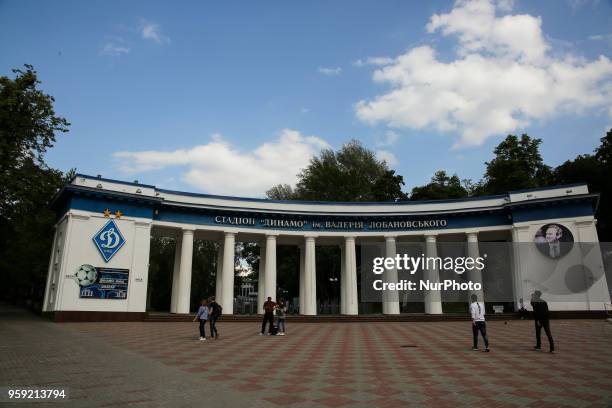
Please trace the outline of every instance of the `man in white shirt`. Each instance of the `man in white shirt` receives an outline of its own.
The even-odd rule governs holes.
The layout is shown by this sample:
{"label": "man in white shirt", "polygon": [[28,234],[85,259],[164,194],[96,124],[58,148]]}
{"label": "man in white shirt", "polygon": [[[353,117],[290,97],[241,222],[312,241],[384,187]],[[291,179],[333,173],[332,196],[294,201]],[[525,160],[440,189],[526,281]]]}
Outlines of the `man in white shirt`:
{"label": "man in white shirt", "polygon": [[484,304],[477,301],[477,297],[476,294],[471,294],[471,303],[469,307],[470,312],[472,320],[473,342],[473,346],[472,350],[478,351],[478,332],[480,332],[483,338],[485,345],[485,352],[489,352],[488,342],[488,338],[486,333],[485,312]]}

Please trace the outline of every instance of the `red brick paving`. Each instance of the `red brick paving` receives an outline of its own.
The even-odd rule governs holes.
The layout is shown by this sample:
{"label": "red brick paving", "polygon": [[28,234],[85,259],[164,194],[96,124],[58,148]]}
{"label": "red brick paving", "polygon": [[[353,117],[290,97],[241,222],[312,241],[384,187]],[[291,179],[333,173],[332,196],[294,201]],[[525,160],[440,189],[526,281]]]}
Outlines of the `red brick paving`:
{"label": "red brick paving", "polygon": [[218,323],[222,339],[197,342],[197,325],[187,323],[66,323],[72,329],[101,336],[114,346],[128,349],[182,370],[228,385],[236,392],[251,395],[279,406],[291,405],[348,406],[359,403],[375,406],[481,406],[485,407],[548,406],[604,406],[612,404],[612,323],[592,320],[553,320],[552,327],[558,354],[531,351],[534,343],[533,323],[529,321],[488,322],[488,331],[492,353],[472,352],[470,322],[304,323],[291,325],[287,336],[257,336],[258,325],[253,323]]}

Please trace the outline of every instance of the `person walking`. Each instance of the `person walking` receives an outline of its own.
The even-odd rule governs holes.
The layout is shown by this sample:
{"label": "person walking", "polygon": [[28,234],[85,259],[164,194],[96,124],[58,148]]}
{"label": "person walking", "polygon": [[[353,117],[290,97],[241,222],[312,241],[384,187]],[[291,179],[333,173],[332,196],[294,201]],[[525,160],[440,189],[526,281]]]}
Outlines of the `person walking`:
{"label": "person walking", "polygon": [[206,323],[209,317],[210,310],[209,308],[207,299],[202,299],[201,304],[195,317],[193,321],[199,320],[199,330],[200,334],[199,341],[206,341],[205,329]]}
{"label": "person walking", "polygon": [[524,304],[523,298],[520,298],[519,303],[519,311],[518,309],[519,316],[521,320],[525,320],[527,318],[528,314],[528,312]]}
{"label": "person walking", "polygon": [[210,330],[210,334],[212,338],[218,339],[219,337],[218,331],[216,327],[216,323],[222,314],[222,307],[216,301],[214,296],[212,296],[209,301],[209,307],[210,313],[209,318]]}
{"label": "person walking", "polygon": [[274,315],[273,315],[276,304],[277,303],[273,302],[271,297],[268,297],[266,301],[263,306],[264,311],[264,315],[262,323],[260,335],[264,335],[265,331],[266,323],[269,322],[269,326],[268,335],[272,334],[274,322]]}
{"label": "person walking", "polygon": [[536,289],[532,295],[531,304],[533,311],[535,325],[536,339],[536,346],[533,348],[537,351],[541,351],[541,329],[544,328],[549,344],[549,353],[555,353],[554,342],[550,328],[548,303],[541,298],[542,292]]}
{"label": "person walking", "polygon": [[284,300],[281,299],[276,307],[276,315],[277,321],[278,335],[284,336],[286,334],[285,331],[285,322],[287,310],[287,306]]}
{"label": "person walking", "polygon": [[470,312],[472,320],[473,344],[472,350],[478,351],[478,333],[480,332],[483,338],[485,346],[485,352],[489,352],[489,346],[488,337],[486,332],[485,311],[484,304],[478,302],[477,295],[472,293],[471,298],[471,303],[469,307]]}

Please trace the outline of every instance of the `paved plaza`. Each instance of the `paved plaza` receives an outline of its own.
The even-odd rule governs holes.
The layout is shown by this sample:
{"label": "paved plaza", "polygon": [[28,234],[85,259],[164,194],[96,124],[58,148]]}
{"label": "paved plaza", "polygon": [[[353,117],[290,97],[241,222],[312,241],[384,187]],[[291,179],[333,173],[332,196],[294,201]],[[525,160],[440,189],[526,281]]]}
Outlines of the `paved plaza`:
{"label": "paved plaza", "polygon": [[[215,341],[197,341],[197,323],[53,323],[23,311],[5,306],[0,309],[0,386],[68,387],[71,400],[60,404],[66,406],[120,406],[305,407],[400,407],[419,406],[442,407],[468,406],[473,407],[608,407],[612,405],[612,325],[602,320],[553,320],[552,327],[558,350],[557,354],[533,351],[533,321],[488,322],[492,353],[472,352],[470,322],[384,323],[304,323],[289,325],[286,337],[258,336],[259,324],[219,322],[221,338]],[[36,406],[54,405],[36,402]]]}

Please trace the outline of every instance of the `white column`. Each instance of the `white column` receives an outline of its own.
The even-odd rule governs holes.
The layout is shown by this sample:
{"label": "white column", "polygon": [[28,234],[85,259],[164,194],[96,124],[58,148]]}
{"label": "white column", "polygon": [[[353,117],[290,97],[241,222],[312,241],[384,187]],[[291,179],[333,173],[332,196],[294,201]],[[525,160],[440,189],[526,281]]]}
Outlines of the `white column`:
{"label": "white column", "polygon": [[259,245],[260,258],[258,274],[258,296],[257,313],[263,315],[263,305],[266,300],[265,297],[265,275],[266,253],[265,242]]}
{"label": "white column", "polygon": [[[479,258],[478,233],[476,232],[467,233],[467,256],[473,259]],[[468,272],[468,280],[483,285],[482,271],[475,268]],[[479,302],[485,303],[484,292],[484,287],[480,290],[469,291],[468,301],[470,301],[471,295],[474,294],[477,296]]]}
{"label": "white column", "polygon": [[[396,291],[389,291],[387,290],[383,292],[383,314],[400,314],[399,296]],[[385,236],[385,256],[388,258],[395,258],[397,254],[396,244],[396,240],[395,236]],[[395,268],[385,270],[383,277],[385,282],[398,282],[398,276],[397,269]]]}
{"label": "white column", "polygon": [[49,262],[47,279],[45,289],[43,304],[43,312],[49,311],[49,299],[51,295],[53,285],[54,266],[57,260],[57,256],[58,239],[60,234],[57,224],[54,228],[54,237],[53,241],[51,254]]}
{"label": "white column", "polygon": [[223,313],[229,315],[233,314],[234,286],[235,264],[235,234],[230,232],[226,232],[224,238],[223,252],[222,283],[222,296],[220,305],[223,307]]}
{"label": "white column", "polygon": [[170,313],[177,313],[178,294],[180,270],[181,256],[182,249],[181,251],[182,236],[178,236],[175,240],[176,245],[175,248],[174,261],[172,283]]}
{"label": "white column", "polygon": [[610,293],[609,289],[610,282],[607,282],[605,268],[594,219],[587,220],[575,221],[575,226],[578,233],[578,241],[574,243],[580,250],[580,263],[590,268],[593,275],[584,277],[591,280],[588,290],[585,291],[585,310],[601,310],[605,308],[604,304],[610,304]]}
{"label": "white column", "polygon": [[71,253],[71,247],[75,246],[71,244],[77,228],[74,223],[89,222],[90,217],[76,214],[69,213],[66,219],[66,226],[64,230],[64,238],[62,246],[62,250],[63,254],[60,259],[59,272],[57,278],[57,286],[55,298],[55,305],[53,310],[64,310],[63,304],[64,302],[64,288],[66,287],[67,280],[62,278],[62,274],[64,274],[67,269]]}
{"label": "white column", "polygon": [[358,305],[357,282],[356,257],[355,242],[355,237],[345,237],[344,258],[345,283],[346,289],[342,292],[346,295],[345,308],[345,314],[350,315],[358,315]]}
{"label": "white column", "polygon": [[300,256],[299,261],[300,262],[299,267],[299,314],[304,314],[305,306],[305,283],[306,285],[305,278],[305,250],[304,245],[299,245]]}
{"label": "white column", "polygon": [[178,297],[176,307],[176,313],[181,313],[185,314],[190,312],[190,300],[191,288],[192,268],[193,246],[194,230],[188,229],[183,229],[181,249],[180,268],[177,293]]}
{"label": "white column", "polygon": [[305,239],[305,290],[304,288],[305,296],[304,315],[317,315],[316,300],[316,256],[315,237],[311,236],[307,236]]}
{"label": "white column", "polygon": [[276,264],[276,235],[266,235],[266,256],[264,286],[265,300],[270,296],[274,302],[278,301],[276,294],[277,288],[277,282],[276,277],[277,273]]}
{"label": "white column", "polygon": [[346,244],[344,242],[340,247],[340,255],[341,259],[340,268],[340,314],[344,315],[346,313],[347,287],[346,289],[347,281],[346,277],[345,248]]}
{"label": "white column", "polygon": [[223,292],[223,269],[224,247],[224,243],[222,240],[219,244],[217,255],[216,266],[216,274],[215,295],[215,299],[218,304],[222,304]]}
{"label": "white column", "polygon": [[134,285],[133,289],[128,289],[127,308],[127,312],[146,312],[147,291],[149,274],[150,247],[151,239],[151,220],[146,221],[134,221],[134,234],[132,240],[133,247],[136,248],[132,256],[132,262],[130,270],[130,279],[141,283]]}
{"label": "white column", "polygon": [[[425,292],[425,314],[442,314],[441,292],[437,290],[431,290]],[[425,235],[426,243],[426,257],[437,257],[437,242],[435,235]],[[432,262],[433,268],[424,270],[424,279],[428,280],[432,283],[439,283],[439,272],[436,266],[437,262]]]}
{"label": "white column", "polygon": [[[520,300],[522,298],[525,305],[529,304],[530,298],[530,290],[533,289],[529,283],[524,281],[522,270],[529,268],[528,265],[524,264],[529,259],[528,254],[525,254],[525,248],[523,243],[527,243],[531,246],[533,238],[529,231],[529,226],[513,226],[512,230],[513,260],[513,285],[515,305],[515,310],[519,310]],[[520,248],[522,244],[524,248]]]}

